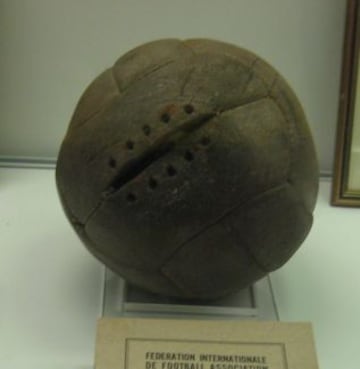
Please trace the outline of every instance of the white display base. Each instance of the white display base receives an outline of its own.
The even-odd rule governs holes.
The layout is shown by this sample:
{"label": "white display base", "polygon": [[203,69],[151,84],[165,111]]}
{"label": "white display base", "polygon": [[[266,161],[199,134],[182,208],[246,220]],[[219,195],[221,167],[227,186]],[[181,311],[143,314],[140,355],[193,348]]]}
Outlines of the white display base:
{"label": "white display base", "polygon": [[267,277],[257,282],[250,287],[224,298],[212,301],[192,300],[191,301],[161,296],[144,291],[134,286],[129,284],[108,269],[105,269],[103,305],[103,316],[115,316],[166,317],[206,319],[235,319],[268,320],[279,320],[278,314],[272,290],[270,278]]}

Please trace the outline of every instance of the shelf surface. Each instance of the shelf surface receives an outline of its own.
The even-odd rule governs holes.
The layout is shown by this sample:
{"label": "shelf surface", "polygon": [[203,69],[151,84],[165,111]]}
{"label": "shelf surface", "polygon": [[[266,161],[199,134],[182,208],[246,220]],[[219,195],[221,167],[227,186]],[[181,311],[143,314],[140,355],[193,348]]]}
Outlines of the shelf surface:
{"label": "shelf surface", "polygon": [[[10,369],[90,369],[93,364],[96,320],[102,313],[102,288],[104,280],[104,268],[85,249],[69,225],[62,211],[56,191],[53,169],[22,169],[0,168],[0,232],[1,236],[0,281],[0,367]],[[285,266],[271,275],[271,279],[281,321],[311,321],[313,325],[321,369],[358,369],[357,357],[360,339],[360,295],[357,290],[360,279],[359,257],[360,253],[360,209],[331,207],[329,203],[331,182],[322,179],[313,229],[301,248]]]}

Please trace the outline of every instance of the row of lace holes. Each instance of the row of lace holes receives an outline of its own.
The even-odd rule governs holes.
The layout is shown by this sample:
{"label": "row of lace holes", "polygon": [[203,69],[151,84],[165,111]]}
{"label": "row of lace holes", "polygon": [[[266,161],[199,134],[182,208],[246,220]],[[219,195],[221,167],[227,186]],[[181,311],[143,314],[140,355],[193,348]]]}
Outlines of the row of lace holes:
{"label": "row of lace holes", "polygon": [[[151,190],[155,190],[158,186],[158,181],[155,177],[150,177],[148,185]],[[176,168],[172,165],[168,165],[166,169],[168,176],[171,177],[176,176],[177,172]],[[184,155],[184,159],[189,162],[191,162],[194,160],[194,156],[193,151],[187,150]],[[159,119],[164,123],[169,123],[171,119],[170,113],[163,113]],[[136,202],[137,198],[136,194],[130,192],[127,196],[127,200],[130,204]],[[190,114],[194,113],[194,108],[192,104],[188,104],[183,107],[185,113]],[[149,136],[151,133],[151,127],[148,125],[143,125],[142,129],[145,136]],[[133,151],[135,143],[131,140],[126,141],[126,148]],[[208,146],[211,140],[207,137],[203,137],[200,143],[204,146]],[[109,163],[110,168],[116,168],[116,162],[114,158],[110,158]]]}

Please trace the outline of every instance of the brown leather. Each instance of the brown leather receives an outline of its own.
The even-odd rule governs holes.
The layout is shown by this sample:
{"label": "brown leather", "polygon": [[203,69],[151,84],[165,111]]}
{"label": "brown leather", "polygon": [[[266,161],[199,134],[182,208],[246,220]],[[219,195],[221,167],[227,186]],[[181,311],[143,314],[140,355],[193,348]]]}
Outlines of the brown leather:
{"label": "brown leather", "polygon": [[67,216],[90,251],[112,269],[136,285],[158,293],[187,298],[216,298],[244,287],[284,264],[299,247],[310,230],[318,186],[318,167],[312,138],[301,106],[284,79],[270,66],[256,55],[235,46],[212,40],[160,40],[140,46],[124,55],[109,69],[92,82],[79,101],[60,151],[56,175],[59,193]]}

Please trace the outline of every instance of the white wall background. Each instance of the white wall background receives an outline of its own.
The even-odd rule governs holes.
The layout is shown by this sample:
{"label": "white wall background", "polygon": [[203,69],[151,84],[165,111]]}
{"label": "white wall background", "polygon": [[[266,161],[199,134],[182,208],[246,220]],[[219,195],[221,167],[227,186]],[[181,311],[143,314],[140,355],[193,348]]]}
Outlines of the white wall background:
{"label": "white wall background", "polygon": [[330,171],[332,167],[338,100],[345,7],[345,1],[333,0],[185,0],[178,1],[156,0],[0,0],[0,156],[26,156],[55,157],[78,98],[88,83],[98,74],[113,63],[118,56],[141,43],[159,38],[174,37],[184,38],[199,37],[213,38],[234,43],[252,50],[267,60],[285,76],[302,102],[314,135],[322,171]]}

